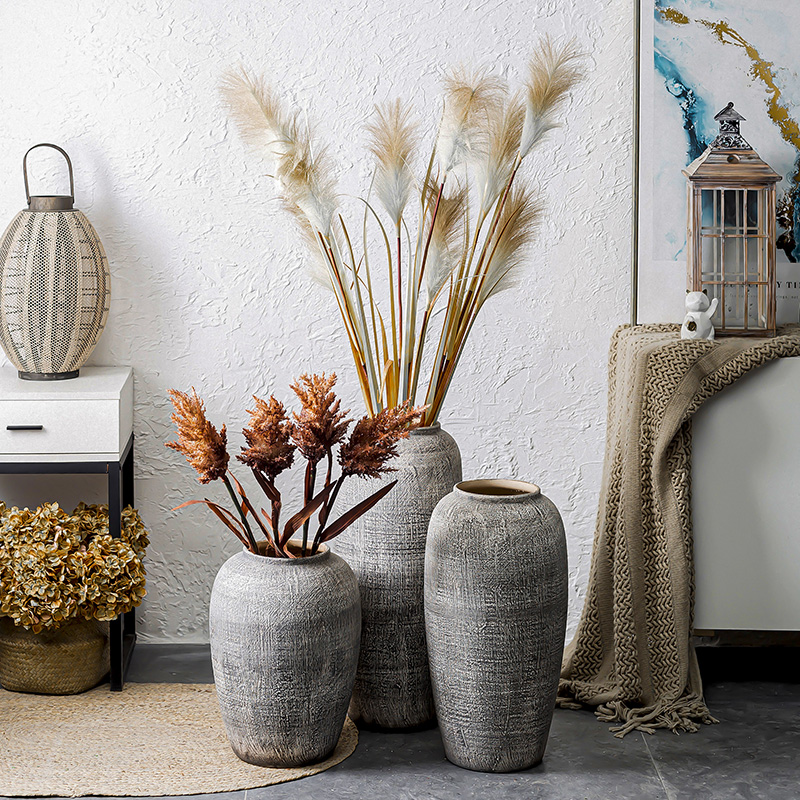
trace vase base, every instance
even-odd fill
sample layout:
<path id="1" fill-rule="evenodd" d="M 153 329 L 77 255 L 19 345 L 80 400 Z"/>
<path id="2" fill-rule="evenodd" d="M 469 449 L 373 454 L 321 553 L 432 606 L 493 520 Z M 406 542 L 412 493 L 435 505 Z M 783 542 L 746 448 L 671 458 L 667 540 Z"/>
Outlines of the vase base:
<path id="1" fill-rule="evenodd" d="M 79 369 L 70 371 L 57 373 L 42 373 L 18 371 L 18 376 L 20 380 L 37 381 L 52 381 L 73 379 L 79 377 Z"/>
<path id="2" fill-rule="evenodd" d="M 459 759 L 446 753 L 446 759 L 456 766 L 470 771 L 497 774 L 505 774 L 517 772 L 535 768 L 542 764 L 543 760 L 542 755 L 528 762 L 524 762 L 520 765 L 513 764 L 494 766 L 487 765 L 465 759 Z"/>
<path id="3" fill-rule="evenodd" d="M 312 766 L 325 761 L 334 753 L 335 746 L 319 754 L 315 754 L 305 758 L 300 758 L 282 757 L 275 755 L 267 755 L 259 756 L 255 754 L 243 753 L 236 748 L 231 744 L 231 748 L 236 756 L 245 763 L 264 768 L 279 769 L 295 769 Z"/>
<path id="4" fill-rule="evenodd" d="M 392 733 L 412 733 L 435 729 L 438 725 L 436 718 L 434 718 L 421 723 L 409 726 L 389 726 L 371 722 L 367 722 L 359 719 L 353 719 L 359 730 L 391 734 Z"/>

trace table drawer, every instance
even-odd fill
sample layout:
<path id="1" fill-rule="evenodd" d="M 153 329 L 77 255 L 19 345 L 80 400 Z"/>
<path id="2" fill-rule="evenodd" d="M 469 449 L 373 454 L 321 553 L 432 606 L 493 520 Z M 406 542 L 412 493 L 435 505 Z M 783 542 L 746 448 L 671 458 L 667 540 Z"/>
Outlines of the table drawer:
<path id="1" fill-rule="evenodd" d="M 111 399 L 103 400 L 22 400 L 0 401 L 0 452 L 7 454 L 80 453 L 106 453 L 118 451 L 120 444 L 120 418 L 119 401 Z"/>

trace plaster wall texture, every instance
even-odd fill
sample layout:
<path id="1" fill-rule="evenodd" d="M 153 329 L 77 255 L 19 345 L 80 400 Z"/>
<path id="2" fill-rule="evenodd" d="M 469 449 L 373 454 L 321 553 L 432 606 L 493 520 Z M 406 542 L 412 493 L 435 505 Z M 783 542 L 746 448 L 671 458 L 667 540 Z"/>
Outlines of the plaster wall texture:
<path id="1" fill-rule="evenodd" d="M 410 0 L 402 5 L 388 0 L 229 0 L 134 0 L 123 4 L 89 0 L 7 0 L 0 4 L 0 27 L 6 32 L 0 55 L 2 123 L 0 130 L 0 220 L 9 220 L 24 204 L 20 159 L 35 142 L 52 141 L 66 148 L 75 163 L 77 206 L 86 213 L 105 243 L 112 274 L 112 303 L 107 329 L 90 363 L 134 366 L 137 504 L 153 536 L 148 560 L 149 590 L 140 614 L 140 635 L 148 641 L 206 641 L 208 601 L 214 574 L 238 546 L 201 507 L 171 512 L 183 500 L 204 495 L 223 500 L 219 486 L 200 487 L 180 457 L 162 445 L 171 434 L 167 388 L 196 386 L 215 422 L 228 422 L 235 453 L 250 394 L 276 391 L 288 399 L 288 382 L 302 371 L 336 370 L 349 407 L 363 408 L 334 301 L 305 276 L 305 252 L 262 164 L 242 145 L 217 96 L 222 71 L 240 63 L 269 74 L 290 101 L 305 109 L 339 165 L 342 193 L 365 191 L 369 178 L 362 126 L 375 104 L 399 96 L 412 102 L 430 133 L 438 115 L 442 71 L 460 63 L 487 67 L 517 84 L 540 34 L 573 37 L 589 52 L 590 75 L 566 108 L 566 123 L 527 167 L 550 210 L 521 289 L 492 298 L 475 328 L 440 421 L 462 447 L 465 478 L 511 476 L 538 482 L 562 512 L 569 545 L 570 631 L 581 609 L 588 569 L 604 447 L 607 346 L 613 327 L 627 319 L 630 234 L 632 0 L 575 3 L 570 0 Z M 13 504 L 100 498 L 103 484 L 79 479 L 6 478 L 0 484 L 0 497 Z M 41 149 L 29 160 L 33 193 L 67 191 L 66 178 L 56 157 Z"/>

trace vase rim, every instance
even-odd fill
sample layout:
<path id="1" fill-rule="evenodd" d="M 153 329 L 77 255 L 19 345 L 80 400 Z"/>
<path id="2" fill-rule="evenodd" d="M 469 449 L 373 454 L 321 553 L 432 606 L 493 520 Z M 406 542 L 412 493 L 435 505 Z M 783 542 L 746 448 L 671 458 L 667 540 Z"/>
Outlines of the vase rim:
<path id="1" fill-rule="evenodd" d="M 284 565 L 291 566 L 301 564 L 306 564 L 312 561 L 317 561 L 326 560 L 331 551 L 326 544 L 321 544 L 317 552 L 313 555 L 294 558 L 279 558 L 271 556 L 257 555 L 246 548 L 242 547 L 242 551 L 249 559 L 256 559 L 261 562 L 278 565 Z M 292 538 L 289 543 L 300 547 L 302 542 Z M 262 542 L 257 543 L 262 545 Z"/>
<path id="2" fill-rule="evenodd" d="M 540 489 L 538 485 L 522 480 L 496 478 L 498 479 L 478 479 L 463 481 L 455 485 L 454 491 L 475 500 L 493 502 L 520 502 L 540 495 Z"/>
<path id="3" fill-rule="evenodd" d="M 410 435 L 431 435 L 436 433 L 441 430 L 441 426 L 438 420 L 429 425 L 420 427 L 414 428 L 410 431 Z"/>

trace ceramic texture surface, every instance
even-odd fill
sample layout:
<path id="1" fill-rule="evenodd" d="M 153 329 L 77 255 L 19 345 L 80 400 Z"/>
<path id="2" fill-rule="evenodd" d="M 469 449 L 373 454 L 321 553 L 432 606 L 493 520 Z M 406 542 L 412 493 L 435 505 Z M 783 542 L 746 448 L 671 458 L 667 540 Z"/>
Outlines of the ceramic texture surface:
<path id="1" fill-rule="evenodd" d="M 567 608 L 567 558 L 564 528 L 556 506 L 540 493 L 505 496 L 472 495 L 456 489 L 439 503 L 431 517 L 425 563 L 425 617 L 433 690 L 438 720 L 447 758 L 459 766 L 481 771 L 506 772 L 531 767 L 542 760 L 553 713 L 563 649 Z"/>
<path id="2" fill-rule="evenodd" d="M 398 445 L 399 455 L 391 464 L 395 471 L 378 480 L 350 480 L 342 489 L 342 508 L 350 507 L 388 482 L 397 479 L 397 485 L 381 502 L 330 544 L 352 567 L 358 579 L 362 602 L 362 644 L 350 716 L 362 725 L 391 729 L 410 729 L 431 723 L 434 716 L 425 638 L 423 596 L 425 542 L 431 513 L 438 502 L 461 478 L 461 457 L 455 440 L 437 425 L 414 431 Z"/>
<path id="3" fill-rule="evenodd" d="M 328 551 L 303 559 L 274 559 L 242 552 L 229 559 L 220 569 L 212 590 L 209 619 L 213 671 L 223 720 L 232 749 L 242 760 L 262 766 L 297 766 L 321 761 L 332 752 L 341 733 L 355 676 L 359 645 L 361 613 L 357 583 L 352 571 L 342 559 Z"/>

